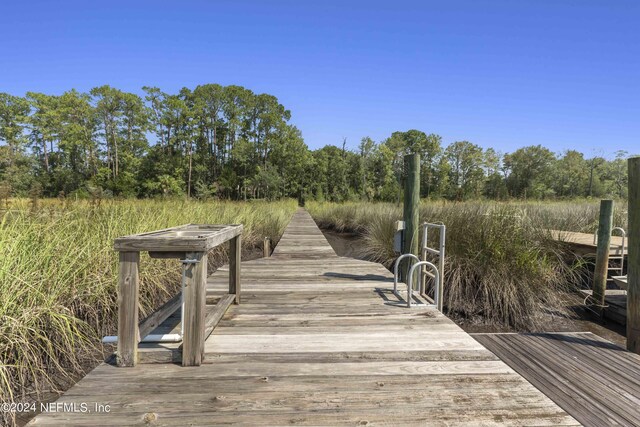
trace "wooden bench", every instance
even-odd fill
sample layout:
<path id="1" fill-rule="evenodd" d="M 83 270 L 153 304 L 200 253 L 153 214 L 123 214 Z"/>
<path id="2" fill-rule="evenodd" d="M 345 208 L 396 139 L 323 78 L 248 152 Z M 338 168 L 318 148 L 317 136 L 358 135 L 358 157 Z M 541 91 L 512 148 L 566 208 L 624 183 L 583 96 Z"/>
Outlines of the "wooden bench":
<path id="1" fill-rule="evenodd" d="M 230 242 L 229 279 L 229 293 L 236 304 L 240 304 L 240 270 L 242 225 L 210 225 L 188 224 L 181 226 L 121 237 L 114 240 L 114 249 L 119 252 L 118 317 L 117 365 L 123 367 L 134 367 L 138 361 L 138 348 L 141 332 L 148 333 L 148 328 L 139 328 L 138 321 L 139 266 L 140 252 L 148 252 L 152 258 L 174 258 L 193 260 L 186 268 L 184 297 L 184 332 L 182 350 L 182 366 L 197 366 L 201 364 L 204 351 L 205 334 L 206 288 L 208 251 L 228 241 Z M 154 319 L 158 324 L 165 319 Z M 171 314 L 167 309 L 167 316 Z"/>

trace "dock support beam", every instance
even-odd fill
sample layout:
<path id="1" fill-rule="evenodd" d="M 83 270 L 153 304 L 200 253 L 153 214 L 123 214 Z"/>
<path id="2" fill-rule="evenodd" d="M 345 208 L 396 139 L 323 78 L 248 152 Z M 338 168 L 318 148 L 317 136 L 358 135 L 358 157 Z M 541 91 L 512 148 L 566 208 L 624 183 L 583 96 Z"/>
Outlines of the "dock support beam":
<path id="1" fill-rule="evenodd" d="M 199 366 L 202 362 L 204 351 L 204 338 L 206 307 L 206 284 L 208 256 L 206 252 L 192 252 L 186 254 L 187 259 L 192 260 L 197 260 L 197 263 L 186 265 L 186 278 L 184 292 L 184 302 L 183 307 L 185 311 L 183 316 L 184 326 L 182 366 Z"/>
<path id="2" fill-rule="evenodd" d="M 627 272 L 628 272 L 627 309 L 627 349 L 632 352 L 640 354 L 640 157 L 633 157 L 628 160 L 628 222 L 629 236 Z"/>
<path id="3" fill-rule="evenodd" d="M 139 338 L 138 319 L 139 279 L 139 264 L 140 256 L 139 252 L 119 252 L 118 300 L 118 330 L 117 353 L 117 365 L 123 367 L 132 367 L 136 365 Z"/>
<path id="4" fill-rule="evenodd" d="M 404 156 L 405 183 L 404 188 L 404 200 L 403 219 L 405 223 L 402 252 L 404 254 L 411 254 L 418 255 L 419 237 L 419 215 L 420 193 L 420 155 L 417 153 Z M 401 276 L 405 282 L 409 279 L 403 273 Z M 408 268 L 400 270 L 403 272 L 408 270 Z"/>
<path id="5" fill-rule="evenodd" d="M 603 317 L 605 301 L 605 295 L 608 271 L 612 227 L 613 225 L 613 200 L 601 200 L 600 206 L 599 223 L 597 234 L 596 262 L 595 267 L 592 298 L 596 314 L 601 318 Z"/>

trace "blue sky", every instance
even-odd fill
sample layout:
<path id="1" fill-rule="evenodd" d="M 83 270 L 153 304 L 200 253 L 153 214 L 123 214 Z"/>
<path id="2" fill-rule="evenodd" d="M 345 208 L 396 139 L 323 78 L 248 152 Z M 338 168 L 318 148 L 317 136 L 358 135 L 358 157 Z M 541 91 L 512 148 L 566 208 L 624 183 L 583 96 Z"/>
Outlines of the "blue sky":
<path id="1" fill-rule="evenodd" d="M 140 94 L 143 85 L 154 85 L 170 92 L 204 83 L 236 84 L 277 96 L 292 113 L 292 123 L 299 127 L 310 148 L 340 143 L 345 136 L 353 149 L 365 134 L 379 141 L 397 130 L 418 129 L 443 135 L 445 144 L 462 139 L 506 152 L 531 144 L 542 144 L 554 150 L 579 149 L 588 156 L 599 154 L 612 155 L 617 149 L 640 153 L 640 1 L 532 0 L 384 2 L 368 1 L 126 1 L 95 2 L 6 2 L 2 6 L 0 32 L 0 91 L 21 95 L 30 90 L 56 94 L 72 88 L 84 91 L 103 83 Z"/>

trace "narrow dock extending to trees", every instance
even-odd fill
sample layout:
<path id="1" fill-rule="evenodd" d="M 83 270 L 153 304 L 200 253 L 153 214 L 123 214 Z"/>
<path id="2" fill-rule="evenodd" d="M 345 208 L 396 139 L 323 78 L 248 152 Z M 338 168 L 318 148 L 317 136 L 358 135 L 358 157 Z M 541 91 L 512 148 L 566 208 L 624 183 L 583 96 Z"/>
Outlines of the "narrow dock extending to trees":
<path id="1" fill-rule="evenodd" d="M 380 264 L 337 256 L 306 210 L 297 211 L 271 257 L 241 263 L 242 292 L 240 305 L 231 305 L 205 342 L 205 356 L 201 367 L 183 367 L 173 362 L 143 363 L 125 369 L 103 363 L 58 399 L 62 403 L 110 405 L 110 412 L 50 412 L 33 419 L 33 425 L 115 425 L 296 425 L 580 425 L 577 421 L 486 348 L 434 308 L 404 308 L 393 293 L 393 275 Z M 228 286 L 228 269 L 222 268 L 207 280 L 207 300 L 226 293 Z"/>

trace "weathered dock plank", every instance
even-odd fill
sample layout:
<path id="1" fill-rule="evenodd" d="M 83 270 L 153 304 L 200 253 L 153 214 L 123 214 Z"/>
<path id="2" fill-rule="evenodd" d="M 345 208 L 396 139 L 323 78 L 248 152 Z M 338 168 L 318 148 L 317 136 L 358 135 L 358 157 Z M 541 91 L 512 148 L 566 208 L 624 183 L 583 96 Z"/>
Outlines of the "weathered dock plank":
<path id="1" fill-rule="evenodd" d="M 626 325 L 627 317 L 627 290 L 606 289 L 605 294 L 605 298 L 604 319 L 612 321 L 622 325 Z M 580 293 L 585 297 L 592 294 L 592 290 L 581 290 Z"/>
<path id="2" fill-rule="evenodd" d="M 214 425 L 229 424 L 252 425 L 531 425 L 579 425 L 577 421 L 449 319 L 433 308 L 409 309 L 397 306 L 398 298 L 392 293 L 393 277 L 382 265 L 337 256 L 306 211 L 301 210 L 296 213 L 270 257 L 242 263 L 242 300 L 240 305 L 231 305 L 206 341 L 203 366 L 186 368 L 170 363 L 144 364 L 125 369 L 104 364 L 98 367 L 62 396 L 59 401 L 110 404 L 110 413 L 48 413 L 35 418 L 33 425 Z M 207 280 L 207 296 L 212 299 L 228 291 L 229 268 L 222 268 Z"/>
<path id="3" fill-rule="evenodd" d="M 559 333 L 541 334 L 473 334 L 475 338 L 493 352 L 585 426 L 632 425 L 640 425 L 640 356 L 631 353 L 591 333 Z"/>
<path id="4" fill-rule="evenodd" d="M 549 230 L 553 238 L 556 240 L 569 243 L 581 249 L 583 254 L 590 254 L 595 255 L 597 246 L 594 242 L 594 235 L 592 234 L 560 230 Z M 621 255 L 622 237 L 618 235 L 611 235 L 610 256 Z M 629 254 L 627 249 L 625 246 L 624 255 Z"/>

